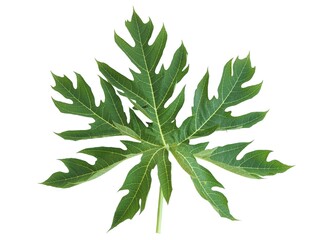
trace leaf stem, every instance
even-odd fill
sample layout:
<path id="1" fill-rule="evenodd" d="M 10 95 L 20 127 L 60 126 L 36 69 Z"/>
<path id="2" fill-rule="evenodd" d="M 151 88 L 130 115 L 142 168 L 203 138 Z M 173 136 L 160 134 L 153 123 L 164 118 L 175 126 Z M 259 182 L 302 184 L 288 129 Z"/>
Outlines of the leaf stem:
<path id="1" fill-rule="evenodd" d="M 163 194 L 160 186 L 159 192 L 158 205 L 157 218 L 156 233 L 160 233 L 161 231 L 162 214 L 163 202 L 163 198 L 164 200 Z"/>

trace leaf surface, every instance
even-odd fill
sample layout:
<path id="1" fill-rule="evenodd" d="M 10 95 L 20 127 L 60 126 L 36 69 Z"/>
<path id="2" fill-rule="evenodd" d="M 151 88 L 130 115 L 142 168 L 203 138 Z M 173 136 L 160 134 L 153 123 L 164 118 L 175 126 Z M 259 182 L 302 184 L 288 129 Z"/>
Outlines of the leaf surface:
<path id="1" fill-rule="evenodd" d="M 77 78 L 77 88 L 74 88 L 72 81 L 65 76 L 61 77 L 53 74 L 56 85 L 52 88 L 66 98 L 72 101 L 71 104 L 55 100 L 53 100 L 57 108 L 63 113 L 72 114 L 87 117 L 94 119 L 89 130 L 68 131 L 58 134 L 65 139 L 74 140 L 89 139 L 101 137 L 122 135 L 120 133 L 114 125 L 114 121 L 126 125 L 126 118 L 121 101 L 116 94 L 114 89 L 109 83 L 102 79 L 100 79 L 101 86 L 104 92 L 105 97 L 105 101 L 100 103 L 98 107 L 95 104 L 95 99 L 90 87 L 80 74 L 76 74 Z"/>
<path id="2" fill-rule="evenodd" d="M 79 184 L 96 178 L 102 175 L 123 161 L 127 159 L 137 155 L 142 154 L 152 148 L 152 145 L 142 144 L 137 144 L 136 142 L 122 141 L 127 147 L 127 151 L 119 148 L 105 147 L 88 148 L 79 152 L 85 154 L 90 155 L 96 158 L 96 162 L 92 165 L 80 159 L 71 158 L 63 159 L 61 160 L 67 168 L 69 172 L 58 172 L 51 175 L 43 184 L 56 187 L 63 188 L 68 188 Z"/>
<path id="3" fill-rule="evenodd" d="M 218 97 L 215 96 L 211 99 L 208 98 L 208 93 L 209 73 L 207 72 L 199 83 L 194 95 L 194 104 L 192 108 L 192 116 L 185 120 L 179 130 L 177 130 L 180 142 L 193 138 L 210 135 L 214 130 L 227 130 L 243 128 L 248 128 L 265 118 L 266 112 L 254 112 L 238 116 L 232 116 L 231 111 L 226 111 L 228 107 L 234 106 L 252 98 L 259 93 L 262 83 L 246 87 L 242 87 L 242 85 L 251 79 L 255 71 L 251 66 L 250 56 L 245 57 L 247 58 L 241 59 L 237 58 L 233 64 L 231 59 L 225 66 L 223 73 L 218 89 Z"/>
<path id="4" fill-rule="evenodd" d="M 228 218 L 232 220 L 236 220 L 230 213 L 227 199 L 221 192 L 211 189 L 217 187 L 223 187 L 221 183 L 216 180 L 209 170 L 199 164 L 195 159 L 194 154 L 207 144 L 206 143 L 195 146 L 182 144 L 172 150 L 173 154 L 180 165 L 190 176 L 199 194 L 212 205 L 212 206 L 220 215 L 222 217 Z"/>
<path id="5" fill-rule="evenodd" d="M 278 173 L 283 173 L 291 167 L 276 160 L 268 161 L 267 162 L 267 158 L 271 151 L 267 150 L 258 150 L 246 153 L 241 159 L 237 159 L 237 156 L 242 152 L 244 148 L 251 143 L 245 142 L 241 142 L 243 143 L 238 143 L 217 147 L 213 149 L 205 150 L 196 154 L 196 157 L 206 160 L 219 166 L 227 170 L 240 175 L 251 178 L 256 178 L 258 179 L 264 176 L 274 175 Z"/>
<path id="6" fill-rule="evenodd" d="M 129 193 L 122 198 L 116 210 L 111 228 L 112 229 L 120 223 L 127 219 L 132 219 L 135 214 L 140 210 L 141 212 L 144 210 L 147 198 L 148 193 L 150 189 L 151 183 L 151 170 L 156 166 L 158 155 L 162 155 L 163 148 L 158 149 L 154 149 L 147 151 L 142 155 L 141 162 L 132 168 L 129 173 L 123 185 L 119 190 L 129 190 Z"/>
<path id="7" fill-rule="evenodd" d="M 132 46 L 115 33 L 115 40 L 117 44 L 139 70 L 139 72 L 131 71 L 133 79 L 129 79 L 121 74 L 105 63 L 97 62 L 101 72 L 108 80 L 113 85 L 122 91 L 124 95 L 132 101 L 135 107 L 145 114 L 153 123 L 153 129 L 160 137 L 162 144 L 166 144 L 165 133 L 171 130 L 173 126 L 172 123 L 181 107 L 184 101 L 184 89 L 179 95 L 167 108 L 163 107 L 172 95 L 176 85 L 188 71 L 186 64 L 187 53 L 183 43 L 176 51 L 170 65 L 166 70 L 162 64 L 159 73 L 155 71 L 158 65 L 167 41 L 167 33 L 163 26 L 152 44 L 148 45 L 153 32 L 153 24 L 150 19 L 147 23 L 143 23 L 138 15 L 134 12 L 131 21 L 126 21 L 126 26 L 134 41 L 134 46 Z"/>
<path id="8" fill-rule="evenodd" d="M 170 63 L 167 68 L 160 62 L 166 46 L 168 36 L 164 25 L 158 33 L 154 33 L 154 27 L 151 20 L 144 22 L 134 11 L 131 20 L 125 22 L 134 44 L 131 44 L 116 33 L 114 37 L 116 44 L 130 60 L 136 70 L 130 69 L 131 76 L 126 76 L 107 64 L 97 60 L 98 67 L 102 75 L 100 82 L 105 98 L 96 107 L 94 94 L 89 85 L 80 74 L 76 74 L 76 87 L 68 77 L 53 75 L 55 82 L 54 90 L 62 95 L 67 101 L 53 100 L 57 108 L 63 113 L 76 115 L 93 119 L 89 129 L 64 131 L 58 135 L 67 140 L 81 140 L 104 137 L 121 136 L 125 148 L 105 147 L 95 147 L 85 149 L 79 152 L 96 158 L 95 164 L 91 164 L 78 158 L 67 158 L 61 160 L 67 168 L 67 172 L 56 172 L 43 183 L 50 186 L 65 188 L 71 187 L 99 177 L 120 163 L 134 157 L 141 159 L 128 173 L 120 190 L 126 191 L 115 211 L 111 229 L 128 219 L 132 219 L 138 211 L 142 212 L 145 208 L 152 181 L 152 172 L 156 167 L 161 193 L 168 204 L 172 191 L 172 167 L 171 158 L 175 159 L 188 175 L 200 196 L 204 199 L 223 217 L 235 220 L 229 209 L 227 197 L 218 189 L 224 187 L 207 168 L 201 165 L 201 160 L 208 161 L 234 173 L 251 178 L 258 178 L 284 172 L 291 167 L 276 160 L 268 161 L 269 150 L 256 150 L 245 154 L 241 159 L 237 158 L 249 143 L 235 143 L 206 150 L 208 142 L 201 142 L 195 145 L 190 143 L 191 139 L 210 135 L 217 131 L 249 128 L 263 119 L 267 113 L 262 111 L 250 112 L 236 117 L 230 109 L 256 96 L 260 91 L 262 84 L 249 85 L 256 69 L 251 66 L 250 56 L 228 61 L 224 68 L 217 95 L 208 99 L 209 73 L 207 72 L 199 83 L 194 94 L 191 115 L 186 117 L 179 128 L 176 124 L 176 119 L 185 102 L 185 86 L 180 86 L 180 93 L 174 88 L 182 82 L 189 69 L 187 62 L 187 51 L 183 43 L 173 54 Z M 123 106 L 122 98 L 127 98 L 134 107 Z M 108 146 L 114 140 L 107 139 Z"/>

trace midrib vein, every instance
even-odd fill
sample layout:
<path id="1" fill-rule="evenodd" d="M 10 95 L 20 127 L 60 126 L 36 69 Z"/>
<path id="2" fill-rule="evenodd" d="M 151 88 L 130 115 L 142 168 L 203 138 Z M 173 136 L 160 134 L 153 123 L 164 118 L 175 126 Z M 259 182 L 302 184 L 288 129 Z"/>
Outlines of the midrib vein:
<path id="1" fill-rule="evenodd" d="M 67 180 L 70 180 L 80 178 L 88 175 L 92 175 L 92 176 L 97 173 L 101 171 L 106 169 L 115 164 L 119 164 L 119 163 L 128 159 L 144 153 L 150 150 L 151 149 L 148 149 L 135 154 L 133 155 L 132 153 L 130 156 L 128 155 L 125 156 L 125 158 L 119 161 L 109 165 L 105 167 L 98 168 L 94 170 L 88 167 L 74 163 L 75 164 L 82 167 L 87 169 L 91 171 L 90 172 L 79 175 L 72 177 L 65 178 L 62 180 L 58 180 L 50 181 L 54 183 L 59 182 L 63 182 Z M 95 164 L 92 166 L 96 166 L 96 162 Z"/>
<path id="2" fill-rule="evenodd" d="M 146 55 L 143 47 L 139 25 L 138 24 L 136 19 L 135 21 L 137 28 L 139 38 L 139 42 L 141 49 L 142 54 L 145 66 L 145 70 L 147 74 L 149 82 L 152 98 L 153 107 L 156 119 L 156 121 L 159 131 L 160 136 L 163 143 L 163 147 L 167 145 L 165 140 L 164 137 L 161 127 L 157 110 L 155 99 L 153 86 L 149 71 L 148 66 L 146 59 Z"/>
<path id="3" fill-rule="evenodd" d="M 244 69 L 247 64 L 247 60 L 246 62 L 238 76 L 237 79 L 231 89 L 227 95 L 223 100 L 217 109 L 210 115 L 206 121 L 197 128 L 194 132 L 184 139 L 178 144 L 180 144 L 186 140 L 187 139 L 189 139 L 195 134 L 210 120 L 222 107 L 227 100 L 230 95 L 233 91 L 233 90 L 236 86 L 237 82 L 239 81 L 240 77 L 241 76 Z"/>
<path id="4" fill-rule="evenodd" d="M 157 149 L 152 155 L 150 159 L 150 161 L 148 161 L 147 165 L 144 172 L 140 182 L 139 181 L 138 187 L 134 194 L 134 195 L 131 199 L 130 203 L 127 206 L 127 207 L 119 219 L 119 224 L 121 221 L 121 220 L 125 215 L 128 211 L 136 197 L 138 193 L 143 182 L 146 176 L 150 166 L 154 157 L 159 151 L 163 149 L 164 148 Z M 148 150 L 144 152 L 147 152 L 151 150 Z M 152 170 L 151 168 L 150 172 Z"/>
<path id="5" fill-rule="evenodd" d="M 191 176 L 189 176 L 193 179 L 196 179 L 200 184 L 202 190 L 206 195 L 209 199 L 207 199 L 210 203 L 214 203 L 218 209 L 218 205 L 215 200 L 216 199 L 213 199 L 208 191 L 204 186 L 202 183 L 204 181 L 201 181 L 199 175 L 194 169 L 194 168 L 189 161 L 188 161 L 186 156 L 176 149 L 175 151 L 172 151 L 173 155 L 175 155 L 174 153 L 178 154 L 179 156 L 183 158 L 191 170 L 195 177 Z M 221 210 L 223 212 L 220 208 L 219 211 Z M 175 156 L 176 158 L 178 157 L 176 156 Z M 209 200 L 210 198 L 211 202 Z M 225 211 L 224 214 L 226 214 Z M 196 164 L 198 164 L 197 162 Z"/>

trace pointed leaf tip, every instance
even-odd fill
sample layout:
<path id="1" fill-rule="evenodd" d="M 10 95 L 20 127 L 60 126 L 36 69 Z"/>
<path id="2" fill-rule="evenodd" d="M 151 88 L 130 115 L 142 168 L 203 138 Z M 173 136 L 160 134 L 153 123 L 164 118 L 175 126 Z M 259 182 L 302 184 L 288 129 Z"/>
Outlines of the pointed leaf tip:
<path id="1" fill-rule="evenodd" d="M 51 70 L 50 72 L 53 77 L 57 76 L 55 75 L 57 74 L 54 74 Z"/>
<path id="2" fill-rule="evenodd" d="M 140 17 L 136 11 L 137 10 L 133 9 L 132 18 L 131 16 L 131 21 L 129 22 L 133 22 L 135 19 L 142 22 L 141 18 Z"/>

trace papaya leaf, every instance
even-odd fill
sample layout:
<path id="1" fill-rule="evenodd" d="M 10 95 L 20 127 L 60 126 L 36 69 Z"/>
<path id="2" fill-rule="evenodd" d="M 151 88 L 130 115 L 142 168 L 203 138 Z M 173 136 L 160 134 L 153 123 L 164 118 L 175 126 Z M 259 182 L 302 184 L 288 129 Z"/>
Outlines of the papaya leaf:
<path id="1" fill-rule="evenodd" d="M 187 52 L 183 43 L 174 53 L 170 64 L 167 69 L 160 62 L 167 40 L 167 33 L 164 25 L 151 43 L 150 39 L 155 34 L 152 21 L 143 22 L 134 10 L 131 20 L 126 22 L 126 26 L 134 42 L 133 46 L 115 33 L 115 41 L 118 46 L 131 61 L 139 71 L 131 70 L 131 79 L 125 76 L 106 63 L 97 61 L 98 67 L 102 75 L 100 82 L 105 98 L 96 106 L 95 97 L 90 87 L 81 75 L 76 73 L 77 88 L 68 77 L 53 75 L 55 82 L 53 89 L 72 103 L 53 100 L 57 108 L 63 113 L 76 115 L 93 119 L 89 129 L 67 131 L 57 134 L 67 140 L 80 140 L 116 136 L 126 136 L 133 140 L 121 140 L 125 148 L 105 147 L 87 148 L 79 152 L 95 157 L 96 161 L 92 164 L 78 158 L 68 158 L 60 160 L 68 168 L 68 172 L 58 172 L 51 175 L 43 184 L 54 187 L 67 188 L 92 180 L 104 174 L 119 164 L 133 157 L 140 157 L 141 161 L 130 170 L 120 190 L 127 190 L 127 194 L 123 196 L 115 212 L 111 229 L 128 219 L 132 219 L 138 211 L 142 212 L 145 208 L 152 180 L 151 173 L 157 167 L 160 187 L 157 227 L 159 232 L 161 219 L 162 199 L 169 203 L 172 191 L 171 163 L 174 159 L 189 176 L 200 196 L 204 199 L 223 217 L 235 220 L 230 212 L 227 198 L 218 189 L 224 187 L 207 168 L 201 165 L 200 161 L 205 160 L 231 172 L 247 177 L 258 179 L 263 177 L 285 172 L 291 167 L 276 160 L 268 161 L 269 150 L 257 150 L 247 153 L 239 160 L 238 156 L 249 143 L 245 142 L 231 144 L 210 149 L 206 149 L 208 143 L 190 144 L 191 139 L 207 136 L 217 131 L 249 128 L 264 119 L 266 112 L 250 112 L 236 117 L 227 109 L 255 97 L 261 89 L 262 83 L 245 87 L 242 85 L 251 81 L 256 69 L 251 66 L 250 56 L 228 61 L 224 68 L 217 95 L 208 99 L 209 73 L 207 72 L 199 83 L 195 91 L 191 116 L 187 117 L 180 126 L 176 126 L 176 117 L 183 107 L 185 98 L 185 88 L 175 95 L 175 88 L 188 72 Z M 132 103 L 133 107 L 123 106 L 120 95 L 126 98 Z M 140 119 L 141 113 L 147 118 L 147 122 Z M 129 108 L 128 118 L 124 112 L 125 107 Z"/>

